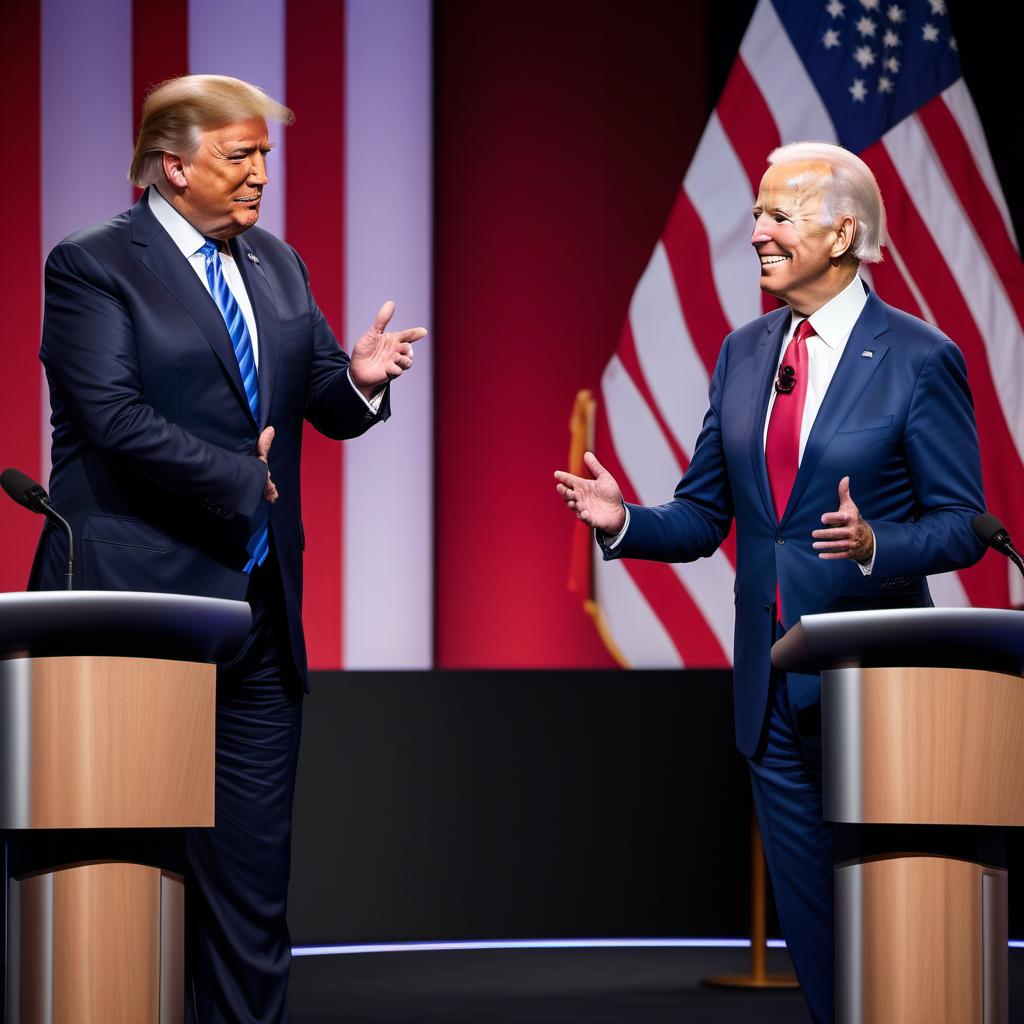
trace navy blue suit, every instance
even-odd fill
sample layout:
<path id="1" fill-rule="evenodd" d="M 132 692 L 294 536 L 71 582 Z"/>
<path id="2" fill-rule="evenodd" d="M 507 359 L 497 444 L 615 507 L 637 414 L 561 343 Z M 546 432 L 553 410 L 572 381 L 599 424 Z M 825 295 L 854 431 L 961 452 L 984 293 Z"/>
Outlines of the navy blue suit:
<path id="1" fill-rule="evenodd" d="M 293 248 L 255 227 L 230 242 L 253 308 L 258 331 L 260 423 L 253 420 L 223 315 L 186 258 L 152 213 L 145 195 L 130 211 L 68 237 L 48 256 L 41 359 L 45 365 L 53 414 L 51 498 L 72 526 L 77 541 L 76 588 L 173 592 L 249 600 L 254 626 L 241 655 L 218 672 L 216 829 L 191 831 L 188 837 L 189 1007 L 191 1019 L 204 1022 L 280 1022 L 287 1019 L 286 995 L 290 947 L 285 915 L 293 792 L 307 665 L 301 618 L 303 535 L 300 504 L 300 454 L 304 419 L 330 438 L 355 437 L 390 414 L 387 393 L 375 415 L 346 376 L 349 363 L 311 295 L 306 269 Z M 269 424 L 276 430 L 268 462 L 280 496 L 270 511 L 270 558 L 250 576 L 243 573 L 248 538 L 263 515 L 266 466 L 254 455 L 259 432 Z M 45 526 L 34 563 L 30 588 L 61 589 L 66 555 L 64 537 Z"/>
<path id="2" fill-rule="evenodd" d="M 763 443 L 765 417 L 790 309 L 777 310 L 731 333 L 724 342 L 710 386 L 710 405 L 690 464 L 670 503 L 656 507 L 629 506 L 630 525 L 620 544 L 604 556 L 686 562 L 715 552 L 735 517 L 737 542 L 734 689 L 737 746 L 751 761 L 754 793 L 784 932 L 817 1019 L 831 1020 L 832 876 L 830 831 L 820 820 L 820 692 L 816 676 L 774 677 L 769 650 L 777 634 L 775 596 L 778 583 L 786 626 L 805 614 L 842 610 L 931 605 L 926 576 L 971 565 L 984 552 L 970 525 L 984 505 L 976 426 L 963 356 L 942 333 L 869 294 L 811 429 L 787 507 L 780 522 L 771 499 Z M 822 514 L 837 509 L 839 480 L 848 474 L 853 499 L 877 537 L 874 570 L 866 578 L 851 560 L 821 560 L 811 545 Z"/>
<path id="3" fill-rule="evenodd" d="M 256 226 L 230 242 L 258 321 L 260 424 L 252 419 L 226 326 L 214 300 L 149 209 L 145 195 L 129 212 L 71 235 L 52 251 L 46 263 L 46 294 L 41 354 L 49 383 L 53 429 L 50 493 L 55 506 L 70 522 L 80 546 L 75 575 L 77 588 L 175 592 L 243 599 L 249 580 L 242 572 L 251 522 L 263 498 L 266 468 L 254 455 L 259 430 L 272 424 L 276 433 L 268 462 L 280 495 L 270 515 L 295 670 L 305 685 L 307 668 L 301 621 L 302 546 L 299 472 L 303 419 L 331 438 L 353 438 L 390 415 L 387 394 L 374 416 L 347 379 L 348 360 L 311 295 L 305 266 L 292 248 Z M 44 531 L 31 577 L 34 589 L 61 589 L 66 544 L 58 531 Z"/>

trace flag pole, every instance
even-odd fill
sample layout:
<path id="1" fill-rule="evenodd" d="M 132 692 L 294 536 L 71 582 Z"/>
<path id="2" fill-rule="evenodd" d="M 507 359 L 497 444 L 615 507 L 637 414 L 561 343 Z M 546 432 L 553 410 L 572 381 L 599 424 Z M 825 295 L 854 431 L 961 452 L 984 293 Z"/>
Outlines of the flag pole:
<path id="1" fill-rule="evenodd" d="M 765 860 L 758 822 L 752 807 L 751 812 L 751 853 L 750 862 L 751 884 L 751 969 L 749 974 L 717 975 L 705 979 L 705 984 L 715 987 L 728 988 L 796 988 L 800 985 L 792 973 L 767 973 L 767 877 Z"/>

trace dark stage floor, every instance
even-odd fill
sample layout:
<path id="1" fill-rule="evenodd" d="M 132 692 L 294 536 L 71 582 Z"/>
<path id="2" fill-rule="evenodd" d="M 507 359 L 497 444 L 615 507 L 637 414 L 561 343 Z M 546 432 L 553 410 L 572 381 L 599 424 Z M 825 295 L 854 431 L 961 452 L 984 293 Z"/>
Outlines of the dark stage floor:
<path id="1" fill-rule="evenodd" d="M 708 974 L 741 972 L 749 968 L 748 950 L 632 949 L 590 949 L 586 950 L 502 950 L 360 954 L 296 958 L 292 965 L 291 1002 L 293 1024 L 348 1022 L 355 1024 L 627 1024 L 807 1024 L 811 1021 L 798 992 L 735 992 L 710 989 L 700 983 Z M 1011 1022 L 1024 1022 L 1024 952 L 1010 951 Z M 788 967 L 785 952 L 772 950 L 768 959 L 772 971 Z"/>

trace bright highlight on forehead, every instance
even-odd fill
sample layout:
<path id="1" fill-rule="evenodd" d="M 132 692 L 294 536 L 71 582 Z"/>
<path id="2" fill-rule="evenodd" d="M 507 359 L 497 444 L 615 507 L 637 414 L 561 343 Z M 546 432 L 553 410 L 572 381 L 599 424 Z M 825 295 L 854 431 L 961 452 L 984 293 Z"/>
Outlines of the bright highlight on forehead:
<path id="1" fill-rule="evenodd" d="M 818 198 L 830 188 L 832 181 L 832 168 L 825 160 L 804 160 L 775 164 L 770 166 L 763 176 L 758 193 L 758 201 L 771 197 L 777 202 L 794 202 L 801 203 L 813 198 Z"/>

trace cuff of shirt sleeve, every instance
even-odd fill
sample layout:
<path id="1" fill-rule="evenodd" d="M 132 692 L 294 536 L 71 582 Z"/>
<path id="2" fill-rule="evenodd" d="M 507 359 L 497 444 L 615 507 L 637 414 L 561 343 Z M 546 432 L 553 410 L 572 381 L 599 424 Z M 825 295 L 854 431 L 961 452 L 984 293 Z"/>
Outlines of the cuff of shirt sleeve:
<path id="1" fill-rule="evenodd" d="M 873 568 L 877 552 L 877 539 L 872 529 L 872 554 L 870 559 L 866 562 L 859 562 L 857 563 L 864 577 L 869 577 L 872 573 Z M 871 529 L 869 525 L 869 530 Z"/>
<path id="2" fill-rule="evenodd" d="M 376 415 L 379 411 L 386 387 L 386 385 L 382 385 L 372 398 L 367 399 L 356 385 L 352 379 L 350 369 L 347 372 L 348 379 L 353 388 L 370 411 Z"/>
<path id="3" fill-rule="evenodd" d="M 610 541 L 607 537 L 607 535 L 601 534 L 600 539 L 600 543 L 608 550 L 614 550 L 620 543 L 624 537 L 628 529 L 630 521 L 630 515 L 628 507 L 624 505 L 625 517 L 624 523 L 620 531 Z M 600 534 L 600 530 L 594 532 Z"/>

